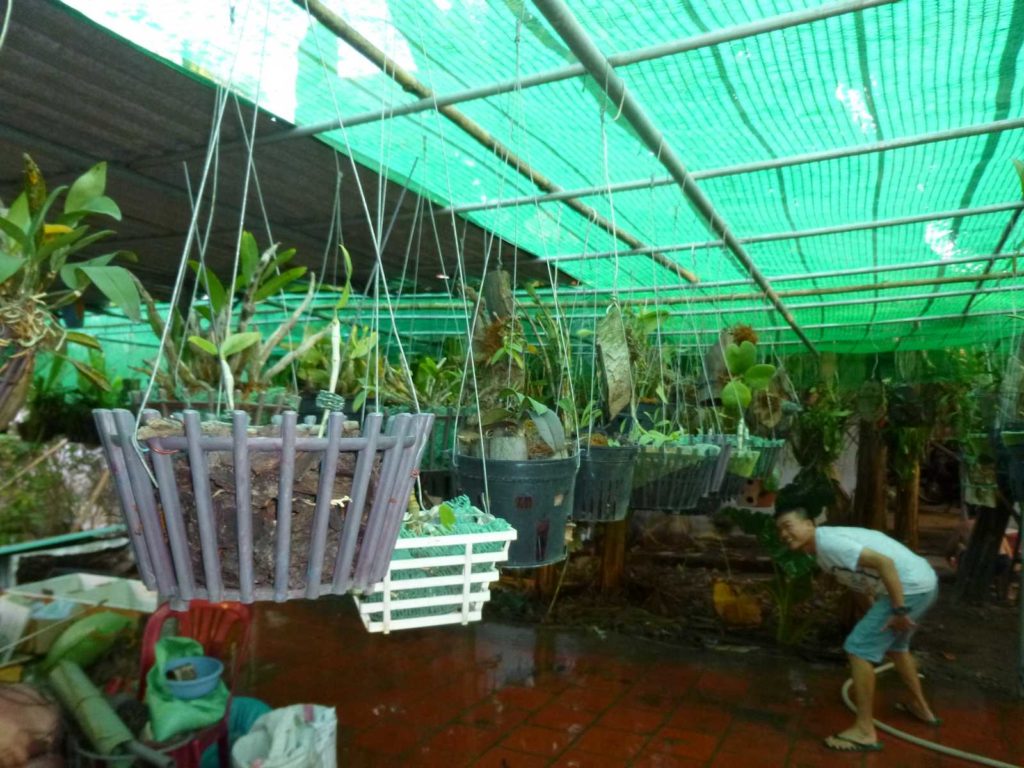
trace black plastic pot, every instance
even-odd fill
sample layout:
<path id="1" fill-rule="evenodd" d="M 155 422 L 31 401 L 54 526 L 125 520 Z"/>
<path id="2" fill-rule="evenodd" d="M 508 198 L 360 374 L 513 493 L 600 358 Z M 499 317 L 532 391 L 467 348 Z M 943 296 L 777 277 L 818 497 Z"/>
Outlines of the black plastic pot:
<path id="1" fill-rule="evenodd" d="M 651 448 L 641 450 L 637 457 L 634 473 L 634 485 L 630 502 L 631 508 L 662 511 L 676 513 L 690 513 L 697 509 L 701 498 L 706 495 L 719 459 L 719 451 L 716 446 L 707 446 L 708 450 L 701 455 L 692 455 L 693 446 L 674 447 L 667 446 L 655 449 Z"/>
<path id="2" fill-rule="evenodd" d="M 576 478 L 572 519 L 583 522 L 611 522 L 624 520 L 628 512 L 636 458 L 639 450 L 634 446 L 612 447 L 597 447 L 593 446 L 581 452 L 579 471 Z"/>
<path id="3" fill-rule="evenodd" d="M 486 463 L 486 484 L 484 474 L 484 460 L 459 454 L 455 463 L 455 479 L 458 493 L 466 493 L 474 504 L 509 522 L 518 531 L 518 538 L 512 542 L 506 568 L 531 568 L 559 562 L 565 558 L 565 528 L 573 509 L 574 490 L 579 458 L 575 456 L 565 459 L 514 461 L 489 459 Z"/>

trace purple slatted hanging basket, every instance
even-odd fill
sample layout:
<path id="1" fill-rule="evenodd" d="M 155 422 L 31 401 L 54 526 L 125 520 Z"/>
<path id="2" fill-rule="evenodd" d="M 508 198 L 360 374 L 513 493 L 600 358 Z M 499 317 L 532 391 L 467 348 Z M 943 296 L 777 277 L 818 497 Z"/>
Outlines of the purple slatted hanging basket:
<path id="1" fill-rule="evenodd" d="M 324 436 L 298 424 L 296 412 L 285 412 L 278 427 L 250 431 L 248 414 L 235 410 L 231 424 L 204 428 L 197 411 L 184 411 L 180 425 L 159 419 L 157 411 L 146 411 L 144 425 L 167 428 L 142 440 L 142 457 L 134 448 L 135 416 L 125 409 L 93 411 L 144 583 L 178 605 L 197 599 L 246 602 L 300 598 L 313 599 L 326 594 L 341 594 L 379 582 L 387 570 L 434 418 L 432 414 L 402 414 L 391 417 L 383 433 L 381 414 L 368 414 L 360 432 L 346 436 L 344 414 L 330 414 Z M 158 482 L 154 488 L 146 464 Z"/>

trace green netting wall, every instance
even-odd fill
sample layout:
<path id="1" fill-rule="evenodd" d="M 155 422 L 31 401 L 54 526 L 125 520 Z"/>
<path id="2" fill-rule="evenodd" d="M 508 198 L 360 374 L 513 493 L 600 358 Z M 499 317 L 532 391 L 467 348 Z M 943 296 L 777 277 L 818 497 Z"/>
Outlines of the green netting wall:
<path id="1" fill-rule="evenodd" d="M 990 262 L 961 262 L 994 253 L 1022 195 L 1011 161 L 1024 156 L 1024 131 L 1019 128 L 893 150 L 756 172 L 730 173 L 732 166 L 976 126 L 1024 115 L 1024 4 L 1018 0 L 906 0 L 618 68 L 619 73 L 666 140 L 698 177 L 702 188 L 768 279 L 863 268 L 860 274 L 780 281 L 776 286 L 809 338 L 824 348 L 852 351 L 973 344 L 1013 335 L 1015 322 L 1007 319 L 1023 302 L 1016 278 L 975 282 Z M 386 109 L 416 100 L 292 2 L 236 2 L 232 22 L 222 4 L 196 0 L 64 0 L 68 5 L 174 65 L 227 85 L 283 120 L 302 125 Z M 330 0 L 329 6 L 438 95 L 521 77 L 576 63 L 570 50 L 531 4 L 501 0 L 397 0 L 369 4 Z M 606 305 L 609 297 L 675 300 L 670 330 L 694 343 L 725 323 L 750 322 L 783 346 L 796 339 L 784 321 L 760 300 L 728 298 L 754 293 L 752 284 L 686 288 L 676 274 L 643 256 L 623 254 L 629 247 L 560 202 L 467 212 L 468 218 L 537 257 L 550 259 Z M 589 77 L 578 77 L 459 104 L 459 109 L 563 189 L 663 178 L 667 172 Z M 380 173 L 401 181 L 416 167 L 410 186 L 442 205 L 463 205 L 538 193 L 534 186 L 441 116 L 429 111 L 323 134 L 320 138 Z M 641 1 L 628 3 L 570 3 L 581 25 L 607 56 L 820 6 L 793 0 L 706 3 Z M 708 282 L 747 280 L 747 273 L 715 241 L 674 184 L 585 197 L 583 201 L 648 247 L 669 248 L 664 254 Z M 1024 242 L 1024 224 L 1019 223 L 1001 249 L 1007 254 Z M 793 236 L 814 228 L 863 225 L 845 233 Z M 916 270 L 871 273 L 887 266 L 946 261 Z M 453 321 L 440 316 L 419 327 L 448 333 Z M 994 274 L 1016 273 L 1016 261 L 991 261 Z M 885 221 L 921 215 L 928 219 L 889 227 Z M 567 296 L 566 311 L 594 310 Z"/>

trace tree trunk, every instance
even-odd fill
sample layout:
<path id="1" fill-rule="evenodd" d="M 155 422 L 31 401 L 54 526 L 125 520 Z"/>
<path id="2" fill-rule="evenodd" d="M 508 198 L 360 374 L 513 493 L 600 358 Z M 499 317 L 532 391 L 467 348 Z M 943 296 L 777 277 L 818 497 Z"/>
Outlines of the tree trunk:
<path id="1" fill-rule="evenodd" d="M 916 551 L 919 545 L 919 501 L 920 479 L 920 462 L 915 459 L 910 470 L 905 478 L 901 478 L 897 490 L 897 501 L 895 519 L 895 529 L 896 537 L 911 549 Z"/>
<path id="2" fill-rule="evenodd" d="M 854 525 L 883 531 L 887 529 L 886 503 L 887 481 L 886 471 L 887 463 L 887 448 L 883 435 L 876 422 L 867 420 L 861 420 L 859 426 L 857 478 L 854 496 Z"/>

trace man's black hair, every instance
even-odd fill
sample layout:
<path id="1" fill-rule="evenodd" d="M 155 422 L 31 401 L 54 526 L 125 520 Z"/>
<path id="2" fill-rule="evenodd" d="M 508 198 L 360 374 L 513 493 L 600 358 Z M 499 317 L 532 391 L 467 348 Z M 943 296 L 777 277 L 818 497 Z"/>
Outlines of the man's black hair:
<path id="1" fill-rule="evenodd" d="M 823 508 L 827 507 L 835 501 L 835 493 L 832 482 L 827 476 L 820 474 L 801 475 L 796 476 L 793 482 L 780 489 L 777 495 L 775 507 L 775 514 L 776 518 L 787 512 L 800 512 L 803 517 L 812 521 L 817 518 Z"/>
<path id="2" fill-rule="evenodd" d="M 789 514 L 795 514 L 801 518 L 804 519 L 813 521 L 814 517 L 804 506 L 794 506 L 786 508 L 779 508 L 777 504 L 773 517 L 776 521 L 783 516 Z"/>
<path id="3" fill-rule="evenodd" d="M 779 517 L 787 512 L 794 512 L 807 509 L 807 500 L 806 495 L 801 487 L 795 483 L 791 483 L 780 488 L 778 493 L 775 498 L 775 517 Z"/>

